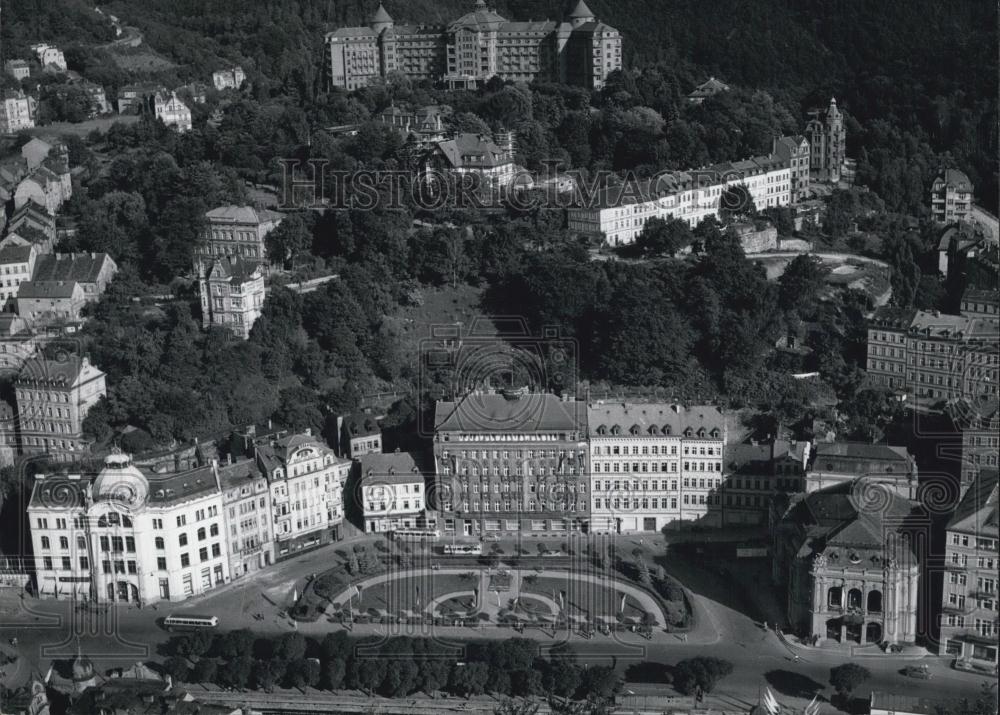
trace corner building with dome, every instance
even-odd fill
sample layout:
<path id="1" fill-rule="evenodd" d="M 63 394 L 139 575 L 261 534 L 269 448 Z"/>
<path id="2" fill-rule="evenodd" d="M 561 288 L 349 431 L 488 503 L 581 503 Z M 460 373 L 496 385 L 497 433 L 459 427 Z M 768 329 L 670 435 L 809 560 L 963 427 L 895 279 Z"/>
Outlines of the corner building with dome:
<path id="1" fill-rule="evenodd" d="M 412 80 L 441 82 L 451 89 L 473 89 L 495 77 L 514 82 L 550 81 L 577 85 L 590 89 L 600 89 L 611 71 L 622 68 L 622 40 L 619 31 L 599 21 L 583 0 L 579 1 L 563 21 L 509 21 L 487 6 L 485 0 L 477 0 L 471 11 L 445 26 L 397 24 L 381 4 L 366 27 L 343 27 L 326 34 L 328 82 L 331 86 L 353 90 L 394 73 L 401 73 Z"/>
<path id="2" fill-rule="evenodd" d="M 163 600 L 182 600 L 230 580 L 221 488 L 211 469 L 160 476 L 144 474 L 125 453 L 109 454 L 97 477 L 75 474 L 37 476 L 28 510 L 35 561 L 35 586 L 40 597 L 71 598 L 104 602 L 119 601 L 147 604 Z"/>

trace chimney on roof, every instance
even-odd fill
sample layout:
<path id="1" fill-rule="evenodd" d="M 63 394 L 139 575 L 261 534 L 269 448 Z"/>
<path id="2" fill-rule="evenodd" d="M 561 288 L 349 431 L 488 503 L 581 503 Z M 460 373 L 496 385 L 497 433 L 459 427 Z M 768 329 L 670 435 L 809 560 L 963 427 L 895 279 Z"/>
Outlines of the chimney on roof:
<path id="1" fill-rule="evenodd" d="M 311 427 L 306 427 L 304 430 L 304 434 L 308 436 L 312 436 L 312 431 Z"/>
<path id="2" fill-rule="evenodd" d="M 682 410 L 682 408 L 680 404 L 675 403 L 671 405 L 671 407 L 676 414 L 680 414 Z"/>

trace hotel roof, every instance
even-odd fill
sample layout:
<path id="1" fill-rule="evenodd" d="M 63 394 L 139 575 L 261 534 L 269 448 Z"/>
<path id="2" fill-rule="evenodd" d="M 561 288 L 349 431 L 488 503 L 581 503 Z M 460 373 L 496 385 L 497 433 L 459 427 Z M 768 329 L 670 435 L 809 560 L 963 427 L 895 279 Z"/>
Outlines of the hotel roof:
<path id="1" fill-rule="evenodd" d="M 552 432 L 586 432 L 586 403 L 571 400 L 563 401 L 558 396 L 547 393 L 509 393 L 505 394 L 473 392 L 456 401 L 438 401 L 435 406 L 435 431 L 440 432 L 460 432 L 481 433 L 504 432 L 527 433 Z"/>
<path id="2" fill-rule="evenodd" d="M 588 426 L 591 437 L 616 433 L 622 436 L 672 435 L 722 439 L 725 433 L 724 419 L 720 411 L 714 406 L 703 405 L 686 407 L 681 405 L 630 403 L 599 403 L 588 406 Z"/>

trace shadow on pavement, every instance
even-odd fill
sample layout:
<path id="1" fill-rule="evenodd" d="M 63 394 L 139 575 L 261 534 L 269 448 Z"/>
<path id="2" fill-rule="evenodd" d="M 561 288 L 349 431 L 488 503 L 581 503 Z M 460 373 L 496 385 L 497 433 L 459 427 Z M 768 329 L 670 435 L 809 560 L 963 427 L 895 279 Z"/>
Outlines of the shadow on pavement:
<path id="1" fill-rule="evenodd" d="M 765 679 L 769 685 L 781 694 L 804 699 L 811 698 L 826 687 L 825 685 L 799 673 L 785 670 L 772 670 L 765 673 Z"/>

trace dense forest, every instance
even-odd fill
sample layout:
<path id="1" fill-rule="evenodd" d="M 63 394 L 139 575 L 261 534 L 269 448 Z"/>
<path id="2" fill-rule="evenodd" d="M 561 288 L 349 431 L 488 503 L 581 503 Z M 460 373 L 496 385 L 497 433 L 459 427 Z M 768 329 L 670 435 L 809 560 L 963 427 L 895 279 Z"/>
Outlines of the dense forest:
<path id="1" fill-rule="evenodd" d="M 943 8 L 928 2 L 803 3 L 784 0 L 661 3 L 593 1 L 592 10 L 624 33 L 628 68 L 612 75 L 600 93 L 556 84 L 515 85 L 494 81 L 476 92 L 454 92 L 398 79 L 349 93 L 323 87 L 322 32 L 338 25 L 362 22 L 374 3 L 131 0 L 101 6 L 142 30 L 147 44 L 175 64 L 167 69 L 129 73 L 108 59 L 106 22 L 80 1 L 58 3 L 22 3 L 5 10 L 3 36 L 7 56 L 23 51 L 34 36 L 65 43 L 71 68 L 114 91 L 126 82 L 149 77 L 167 83 L 207 79 L 210 70 L 238 61 L 249 71 L 249 88 L 194 105 L 195 129 L 180 135 L 148 120 L 70 142 L 71 159 L 87 177 L 63 210 L 79 228 L 61 249 L 109 251 L 124 271 L 92 314 L 82 340 L 108 375 L 111 393 L 87 422 L 95 438 L 132 424 L 159 444 L 270 417 L 293 427 L 324 427 L 330 414 L 354 407 L 365 392 L 396 388 L 413 395 L 396 418 L 407 421 L 442 393 L 448 374 L 417 385 L 421 367 L 400 338 L 400 312 L 419 303 L 423 287 L 465 284 L 485 289 L 486 311 L 521 315 L 535 328 L 556 323 L 580 345 L 580 380 L 661 387 L 683 400 L 723 399 L 782 411 L 789 422 L 804 418 L 817 396 L 780 378 L 791 368 L 817 370 L 841 400 L 854 395 L 862 366 L 864 296 L 817 302 L 823 270 L 807 262 L 796 264 L 779 285 L 766 280 L 725 227 L 706 224 L 696 234 L 656 225 L 642 236 L 643 263 L 595 262 L 564 228 L 559 212 L 502 210 L 490 215 L 458 211 L 334 211 L 294 215 L 269 241 L 293 273 L 337 272 L 342 279 L 305 298 L 275 287 L 248 343 L 199 330 L 197 295 L 190 281 L 191 261 L 208 207 L 247 200 L 246 183 L 279 184 L 282 158 L 324 158 L 330 170 L 405 167 L 408 148 L 400 137 L 371 119 L 391 103 L 448 103 L 456 130 L 516 129 L 519 162 L 534 170 L 550 158 L 587 172 L 647 175 L 767 152 L 774 136 L 802 131 L 809 110 L 836 95 L 846 113 L 849 142 L 863 189 L 833 193 L 821 239 L 834 246 L 856 226 L 878 238 L 851 247 L 889 261 L 897 304 L 946 308 L 956 289 L 936 282 L 934 228 L 906 218 L 926 216 L 926 190 L 940 167 L 955 165 L 969 172 L 984 205 L 996 208 L 996 97 L 982 68 L 995 67 L 994 10 L 973 1 Z M 467 2 L 386 2 L 396 20 L 446 21 L 466 9 Z M 821 326 L 810 334 L 813 357 L 795 366 L 772 350 L 777 338 L 806 324 Z M 511 18 L 559 17 L 564 3 L 510 2 L 497 7 Z M 685 95 L 710 73 L 734 85 L 699 106 L 686 102 Z M 677 246 L 695 243 L 700 255 L 686 262 L 670 258 Z M 50 90 L 40 104 L 55 115 L 68 112 Z M 338 136 L 323 127 L 359 123 L 358 136 Z M 158 306 L 152 296 L 167 290 L 177 299 Z"/>

